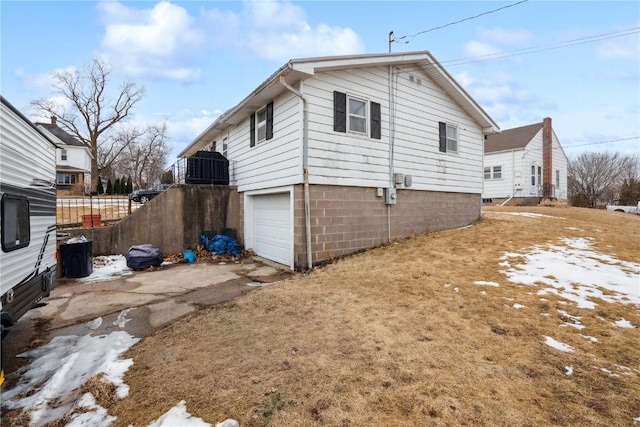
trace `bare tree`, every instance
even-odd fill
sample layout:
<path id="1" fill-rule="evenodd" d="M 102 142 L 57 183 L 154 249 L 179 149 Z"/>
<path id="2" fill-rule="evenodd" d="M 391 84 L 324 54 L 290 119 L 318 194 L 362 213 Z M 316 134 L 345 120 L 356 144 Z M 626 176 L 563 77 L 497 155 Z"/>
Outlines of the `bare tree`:
<path id="1" fill-rule="evenodd" d="M 624 156 L 618 153 L 584 153 L 569 161 L 568 170 L 568 189 L 570 203 L 575 206 L 595 207 L 605 204 L 617 198 L 621 186 L 625 178 L 637 165 L 637 159 L 631 156 Z"/>
<path id="2" fill-rule="evenodd" d="M 126 121 L 132 113 L 132 108 L 144 97 L 144 88 L 126 80 L 114 89 L 110 80 L 112 71 L 110 65 L 96 57 L 91 63 L 82 69 L 60 71 L 53 74 L 53 82 L 54 92 L 70 102 L 71 107 L 67 109 L 64 104 L 48 99 L 36 99 L 31 104 L 41 113 L 56 116 L 59 126 L 90 147 L 93 156 L 91 170 L 91 186 L 95 189 L 101 172 L 111 164 L 126 147 L 126 140 L 118 140 L 118 136 L 113 134 L 118 124 Z M 98 156 L 101 149 L 109 153 L 107 156 Z M 101 159 L 107 159 L 108 164 L 101 164 Z"/>
<path id="3" fill-rule="evenodd" d="M 116 145 L 121 146 L 122 144 L 125 148 L 120 154 L 117 164 L 111 168 L 116 175 L 125 176 L 132 176 L 134 188 L 144 188 L 159 180 L 164 171 L 169 151 L 167 143 L 167 129 L 166 122 L 158 125 L 153 125 L 142 131 L 136 128 L 131 128 L 122 132 L 120 136 L 121 142 Z"/>

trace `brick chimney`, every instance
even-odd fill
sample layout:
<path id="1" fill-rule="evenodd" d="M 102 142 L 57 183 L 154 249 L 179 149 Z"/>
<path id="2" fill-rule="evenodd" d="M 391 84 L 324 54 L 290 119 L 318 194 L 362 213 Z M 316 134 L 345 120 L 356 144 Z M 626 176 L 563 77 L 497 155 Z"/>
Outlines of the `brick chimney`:
<path id="1" fill-rule="evenodd" d="M 52 115 L 51 118 L 51 124 L 55 126 L 57 126 L 57 117 L 54 115 Z"/>
<path id="2" fill-rule="evenodd" d="M 543 198 L 553 198 L 553 167 L 552 160 L 553 156 L 552 153 L 553 149 L 552 142 L 552 119 L 546 116 L 543 120 L 543 163 Z"/>

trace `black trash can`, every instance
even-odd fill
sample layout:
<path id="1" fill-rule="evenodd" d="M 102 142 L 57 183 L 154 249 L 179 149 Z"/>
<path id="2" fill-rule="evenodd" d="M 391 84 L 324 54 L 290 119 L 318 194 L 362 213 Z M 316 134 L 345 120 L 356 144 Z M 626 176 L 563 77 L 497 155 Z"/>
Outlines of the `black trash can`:
<path id="1" fill-rule="evenodd" d="M 62 262 L 63 274 L 65 277 L 74 278 L 81 278 L 89 276 L 93 272 L 92 255 L 92 241 L 90 241 L 62 244 L 60 245 L 59 249 Z"/>

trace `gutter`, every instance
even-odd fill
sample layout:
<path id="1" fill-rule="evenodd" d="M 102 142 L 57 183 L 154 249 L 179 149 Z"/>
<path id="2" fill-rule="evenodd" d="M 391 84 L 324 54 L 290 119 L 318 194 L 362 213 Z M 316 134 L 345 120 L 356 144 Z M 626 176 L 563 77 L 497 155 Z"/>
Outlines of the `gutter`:
<path id="1" fill-rule="evenodd" d="M 307 260 L 307 269 L 309 270 L 313 269 L 311 246 L 310 210 L 309 191 L 308 156 L 308 121 L 307 100 L 301 92 L 290 85 L 286 82 L 282 73 L 279 77 L 280 84 L 300 98 L 303 104 L 303 176 L 304 198 L 305 229 L 305 233 Z"/>

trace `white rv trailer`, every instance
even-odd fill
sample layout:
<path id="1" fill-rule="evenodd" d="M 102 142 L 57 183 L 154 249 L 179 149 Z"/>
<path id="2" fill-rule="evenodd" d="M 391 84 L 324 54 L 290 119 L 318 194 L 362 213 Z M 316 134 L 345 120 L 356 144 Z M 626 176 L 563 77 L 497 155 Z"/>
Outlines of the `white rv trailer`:
<path id="1" fill-rule="evenodd" d="M 18 319 L 47 296 L 57 283 L 56 234 L 56 193 L 55 189 L 56 161 L 56 145 L 30 121 L 1 95 L 0 118 L 0 236 L 1 243 L 0 258 L 0 288 L 1 330 L 3 336 Z"/>

